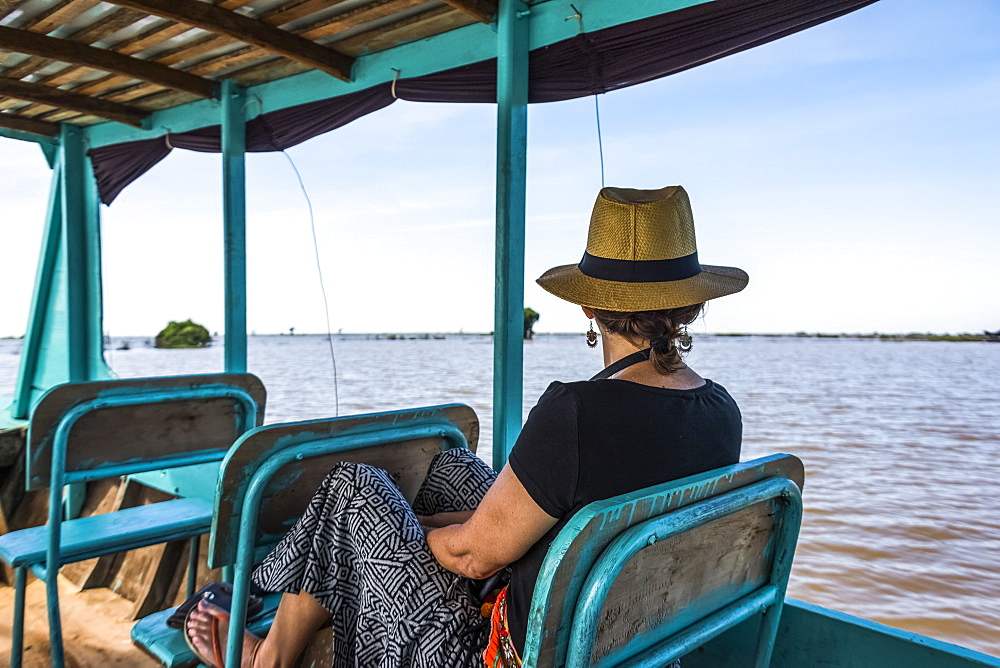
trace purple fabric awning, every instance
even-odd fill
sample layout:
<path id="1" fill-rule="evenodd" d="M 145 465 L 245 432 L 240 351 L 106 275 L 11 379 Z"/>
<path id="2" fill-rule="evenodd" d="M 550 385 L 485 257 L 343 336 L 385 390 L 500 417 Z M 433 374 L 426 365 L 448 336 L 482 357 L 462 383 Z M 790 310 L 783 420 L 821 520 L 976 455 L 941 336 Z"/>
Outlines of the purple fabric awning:
<path id="1" fill-rule="evenodd" d="M 530 52 L 529 103 L 552 102 L 602 93 L 660 78 L 757 46 L 838 17 L 873 3 L 877 0 L 715 0 L 681 10 L 581 35 Z M 280 151 L 345 125 L 361 117 L 385 107 L 394 101 L 389 82 L 353 93 L 267 113 L 247 122 L 247 152 Z M 220 127 L 216 125 L 159 138 L 111 145 L 89 150 L 102 203 L 110 204 L 124 188 L 177 148 L 208 152 L 220 152 Z M 396 82 L 395 94 L 399 99 L 423 102 L 494 102 L 496 98 L 496 58 L 457 68 Z"/>

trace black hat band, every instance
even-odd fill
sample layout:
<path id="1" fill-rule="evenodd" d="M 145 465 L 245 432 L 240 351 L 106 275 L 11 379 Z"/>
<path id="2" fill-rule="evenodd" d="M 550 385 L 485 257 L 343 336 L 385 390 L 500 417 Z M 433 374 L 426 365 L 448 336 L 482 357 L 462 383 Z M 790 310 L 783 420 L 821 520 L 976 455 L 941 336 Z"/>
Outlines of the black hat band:
<path id="1" fill-rule="evenodd" d="M 701 271 L 701 266 L 698 260 L 697 252 L 682 257 L 660 260 L 622 260 L 598 257 L 585 252 L 583 258 L 578 266 L 582 273 L 592 278 L 627 283 L 679 281 L 698 275 Z"/>

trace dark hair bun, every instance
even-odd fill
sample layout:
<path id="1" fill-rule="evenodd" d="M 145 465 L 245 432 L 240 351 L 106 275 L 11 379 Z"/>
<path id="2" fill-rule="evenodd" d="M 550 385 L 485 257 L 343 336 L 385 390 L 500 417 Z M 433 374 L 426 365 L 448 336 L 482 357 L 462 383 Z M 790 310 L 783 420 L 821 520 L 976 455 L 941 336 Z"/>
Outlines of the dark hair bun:
<path id="1" fill-rule="evenodd" d="M 669 350 L 672 344 L 670 338 L 664 337 L 655 337 L 650 340 L 650 348 L 657 350 Z"/>

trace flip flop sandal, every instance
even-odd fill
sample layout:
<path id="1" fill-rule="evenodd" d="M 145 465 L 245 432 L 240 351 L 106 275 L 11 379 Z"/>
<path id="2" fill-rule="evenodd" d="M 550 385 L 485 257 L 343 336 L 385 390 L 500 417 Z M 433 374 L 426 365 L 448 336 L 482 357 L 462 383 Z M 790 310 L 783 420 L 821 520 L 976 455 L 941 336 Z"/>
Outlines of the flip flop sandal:
<path id="1" fill-rule="evenodd" d="M 189 611 L 197 605 L 199 601 L 205 600 L 230 613 L 231 609 L 233 588 L 231 583 L 212 582 L 205 585 L 178 607 L 174 613 L 166 620 L 166 624 L 172 628 L 179 629 L 183 628 Z M 247 609 L 247 619 L 250 620 L 263 610 L 263 598 L 251 593 L 248 600 Z"/>
<path id="2" fill-rule="evenodd" d="M 224 668 L 225 652 L 221 640 L 219 630 L 219 622 L 221 615 L 212 614 L 210 627 L 212 651 L 212 657 L 208 657 L 202 654 L 198 648 L 193 643 L 189 633 L 189 620 L 191 613 L 196 609 L 192 606 L 188 611 L 183 624 L 183 633 L 185 641 L 198 661 L 206 666 L 217 668 Z"/>

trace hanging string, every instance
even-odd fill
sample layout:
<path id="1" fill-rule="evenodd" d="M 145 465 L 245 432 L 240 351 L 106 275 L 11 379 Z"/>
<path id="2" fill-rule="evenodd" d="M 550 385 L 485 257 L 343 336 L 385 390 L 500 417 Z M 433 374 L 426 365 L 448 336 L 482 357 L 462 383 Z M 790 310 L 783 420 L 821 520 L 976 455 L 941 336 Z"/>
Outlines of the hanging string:
<path id="1" fill-rule="evenodd" d="M 594 95 L 596 121 L 601 177 L 601 187 L 605 188 L 605 171 L 602 134 L 601 130 L 599 98 L 598 93 Z M 584 35 L 583 13 L 573 4 L 569 5 L 575 13 L 564 18 L 567 21 L 577 19 L 578 25 L 579 35 Z"/>
<path id="2" fill-rule="evenodd" d="M 601 184 L 602 190 L 605 186 L 605 170 L 603 146 L 600 115 L 599 96 L 595 94 L 594 98 L 598 144 L 600 161 Z"/>
<path id="3" fill-rule="evenodd" d="M 339 395 L 337 367 L 332 337 L 332 331 L 330 321 L 330 313 L 328 299 L 323 278 L 318 245 L 313 207 L 309 196 L 300 173 L 288 151 L 282 150 L 294 172 L 306 201 L 309 213 L 310 224 L 314 246 L 314 252 L 321 291 L 324 305 L 327 331 L 327 339 L 333 371 L 335 406 L 335 416 L 339 416 Z"/>

